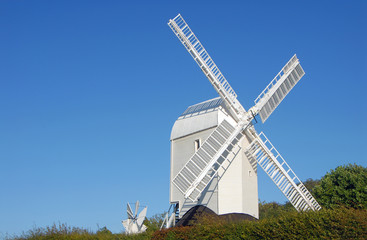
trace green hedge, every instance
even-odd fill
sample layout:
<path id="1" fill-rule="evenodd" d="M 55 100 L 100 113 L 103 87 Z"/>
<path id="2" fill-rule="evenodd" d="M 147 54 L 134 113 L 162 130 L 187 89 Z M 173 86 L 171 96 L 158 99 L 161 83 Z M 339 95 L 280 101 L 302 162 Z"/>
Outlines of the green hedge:
<path id="1" fill-rule="evenodd" d="M 126 240 L 147 240 L 152 238 L 153 231 L 140 234 L 133 235 L 119 234 L 114 234 L 105 227 L 101 228 L 96 232 L 94 232 L 81 228 L 67 226 L 66 224 L 55 224 L 50 227 L 36 227 L 26 232 L 19 236 L 6 236 L 5 239 L 8 240 Z"/>
<path id="2" fill-rule="evenodd" d="M 162 231 L 155 232 L 152 239 L 367 239 L 367 210 L 361 210 L 341 208 L 333 210 L 322 210 L 318 212 L 311 212 L 303 213 L 291 212 L 275 218 L 269 218 L 255 222 L 246 221 L 234 224 L 227 224 L 214 221 L 211 223 L 206 222 L 193 227 L 174 228 Z"/>
<path id="3" fill-rule="evenodd" d="M 151 231 L 145 233 L 130 236 L 123 234 L 113 234 L 106 228 L 101 228 L 98 232 L 94 233 L 80 228 L 72 228 L 62 224 L 44 228 L 36 228 L 25 233 L 21 236 L 7 238 L 10 239 L 40 240 L 57 239 L 80 240 L 99 239 L 103 240 L 118 239 L 136 240 L 145 239 L 216 239 L 320 239 L 367 239 L 367 209 L 354 209 L 340 208 L 338 209 L 324 209 L 318 212 L 308 212 L 304 213 L 292 212 L 288 212 L 276 217 L 271 217 L 257 221 L 245 221 L 237 223 L 226 223 L 212 217 L 204 217 L 199 220 L 199 224 L 193 227 L 177 227 L 155 232 Z"/>

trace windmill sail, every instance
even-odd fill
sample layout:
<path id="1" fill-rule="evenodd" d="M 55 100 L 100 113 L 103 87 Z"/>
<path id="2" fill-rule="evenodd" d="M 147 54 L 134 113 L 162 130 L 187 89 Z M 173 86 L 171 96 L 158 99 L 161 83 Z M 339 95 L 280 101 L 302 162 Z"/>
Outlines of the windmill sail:
<path id="1" fill-rule="evenodd" d="M 292 170 L 279 153 L 267 138 L 264 133 L 260 133 L 250 145 L 246 151 L 246 155 L 251 159 L 251 158 L 257 161 L 258 163 L 272 180 L 298 211 L 313 210 L 319 210 L 322 208 L 320 206 L 307 189 Z"/>
<path id="2" fill-rule="evenodd" d="M 256 99 L 255 102 L 255 107 L 260 115 L 263 124 L 271 114 L 281 102 L 290 91 L 298 82 L 304 75 L 305 73 L 302 68 L 296 55 L 294 55 L 270 83 Z"/>
<path id="3" fill-rule="evenodd" d="M 187 24 L 183 18 L 179 13 L 174 19 L 170 20 L 168 24 L 184 46 L 194 59 L 197 63 L 210 82 L 218 93 L 225 102 L 229 109 L 233 117 L 238 120 L 238 115 L 242 116 L 246 113 L 244 109 L 237 99 L 237 95 L 205 49 L 198 39 Z"/>
<path id="4" fill-rule="evenodd" d="M 129 203 L 127 203 L 127 211 L 128 217 L 132 219 L 133 217 L 134 219 L 134 215 L 132 211 L 131 207 Z"/>
<path id="5" fill-rule="evenodd" d="M 234 127 L 225 120 L 223 120 L 202 145 L 178 173 L 173 180 L 173 182 L 176 186 L 186 197 L 193 201 L 197 200 L 201 193 L 210 182 L 219 168 L 224 162 L 233 160 L 233 156 L 239 151 L 239 146 L 236 146 L 239 141 L 243 136 L 242 132 L 247 126 L 239 124 Z"/>
<path id="6" fill-rule="evenodd" d="M 139 206 L 140 204 L 138 200 L 135 205 L 135 217 L 134 215 L 135 219 L 138 213 Z"/>
<path id="7" fill-rule="evenodd" d="M 137 224 L 140 226 L 142 226 L 143 222 L 145 219 L 147 212 L 147 207 L 145 207 L 139 214 L 137 218 Z"/>

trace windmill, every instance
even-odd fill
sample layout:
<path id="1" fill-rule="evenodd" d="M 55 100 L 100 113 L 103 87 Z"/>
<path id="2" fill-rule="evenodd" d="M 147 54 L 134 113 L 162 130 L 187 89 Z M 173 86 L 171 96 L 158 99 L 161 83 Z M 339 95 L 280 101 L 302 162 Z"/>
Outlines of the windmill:
<path id="1" fill-rule="evenodd" d="M 122 221 L 122 223 L 125 229 L 127 234 L 133 234 L 145 232 L 147 228 L 143 223 L 145 219 L 147 211 L 147 207 L 145 207 L 138 215 L 139 206 L 139 202 L 138 200 L 135 204 L 135 213 L 133 213 L 131 207 L 129 203 L 127 203 L 127 211 L 128 219 Z"/>
<path id="2" fill-rule="evenodd" d="M 192 207 L 198 205 L 205 205 L 218 214 L 223 214 L 236 212 L 250 214 L 258 219 L 257 165 L 259 165 L 298 211 L 313 210 L 320 210 L 320 206 L 268 139 L 262 131 L 259 135 L 253 126 L 252 122 L 258 114 L 264 123 L 284 98 L 305 74 L 296 55 L 292 57 L 264 90 L 255 101 L 255 105 L 247 111 L 243 107 L 237 99 L 237 95 L 198 39 L 179 13 L 174 19 L 170 19 L 168 24 L 174 33 L 185 47 L 218 93 L 219 97 L 189 107 L 176 121 L 171 133 L 171 169 L 170 202 L 176 210 L 166 216 L 166 228 L 174 225 L 174 218 L 180 218 Z"/>

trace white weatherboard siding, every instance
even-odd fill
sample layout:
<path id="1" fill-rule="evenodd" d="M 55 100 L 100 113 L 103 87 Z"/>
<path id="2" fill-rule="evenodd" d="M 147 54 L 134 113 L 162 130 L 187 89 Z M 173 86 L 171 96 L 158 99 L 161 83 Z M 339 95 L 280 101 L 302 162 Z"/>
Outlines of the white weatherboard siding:
<path id="1" fill-rule="evenodd" d="M 243 212 L 244 212 L 257 218 L 259 218 L 258 197 L 258 189 L 257 166 L 256 161 L 253 166 L 251 164 L 245 155 L 244 151 L 241 151 L 242 159 L 243 159 L 242 164 L 242 169 L 243 173 L 242 177 L 243 187 L 242 195 L 243 203 Z M 249 144 L 249 140 L 246 138 L 243 139 L 242 149 L 246 149 Z"/>
<path id="2" fill-rule="evenodd" d="M 223 175 L 218 184 L 218 214 L 235 213 L 245 213 L 258 218 L 258 200 L 257 179 L 256 164 L 254 170 L 243 151 L 240 151 L 230 166 Z M 241 142 L 242 149 L 245 149 L 249 144 L 248 138 L 244 137 Z M 219 173 L 221 175 L 224 170 Z"/>
<path id="3" fill-rule="evenodd" d="M 235 213 L 245 213 L 258 218 L 258 205 L 257 176 L 256 169 L 254 170 L 243 152 L 249 143 L 246 137 L 242 139 L 241 143 L 242 149 L 223 174 L 223 170 L 219 170 L 217 176 L 213 178 L 211 182 L 203 192 L 198 201 L 194 202 L 185 199 L 183 193 L 179 191 L 172 181 L 177 174 L 195 152 L 195 140 L 200 139 L 201 145 L 218 125 L 221 121 L 226 120 L 234 126 L 235 122 L 227 113 L 219 97 L 190 107 L 179 118 L 175 123 L 172 129 L 171 136 L 171 144 L 170 203 L 179 203 L 180 218 L 192 207 L 199 204 L 209 208 L 218 214 Z M 220 181 L 217 177 L 221 176 Z"/>
<path id="4" fill-rule="evenodd" d="M 243 185 L 242 180 L 242 160 L 239 153 L 233 161 L 229 167 L 223 175 L 218 184 L 218 206 L 219 204 L 218 210 L 218 214 L 221 214 L 237 212 L 242 212 L 243 209 L 242 206 L 243 203 L 242 198 Z M 222 170 L 219 174 L 221 175 Z"/>

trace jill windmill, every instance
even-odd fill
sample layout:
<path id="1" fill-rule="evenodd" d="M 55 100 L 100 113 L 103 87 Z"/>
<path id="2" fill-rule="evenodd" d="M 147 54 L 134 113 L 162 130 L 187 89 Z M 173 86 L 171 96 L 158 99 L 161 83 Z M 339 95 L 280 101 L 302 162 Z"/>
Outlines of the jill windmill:
<path id="1" fill-rule="evenodd" d="M 257 163 L 262 168 L 298 211 L 311 210 L 320 210 L 320 206 L 305 187 L 275 148 L 263 133 L 258 134 L 254 128 L 252 121 L 256 115 L 260 115 L 263 124 L 289 92 L 305 74 L 295 54 L 275 77 L 255 101 L 255 105 L 247 111 L 243 107 L 237 99 L 237 95 L 198 39 L 187 24 L 180 14 L 173 19 L 169 20 L 168 25 L 197 63 L 205 75 L 218 93 L 220 97 L 191 106 L 181 115 L 175 123 L 171 133 L 171 173 L 170 194 L 171 212 L 166 219 L 166 227 L 170 227 L 190 209 L 197 205 L 203 205 L 218 214 L 235 213 L 245 213 L 258 218 Z"/>

